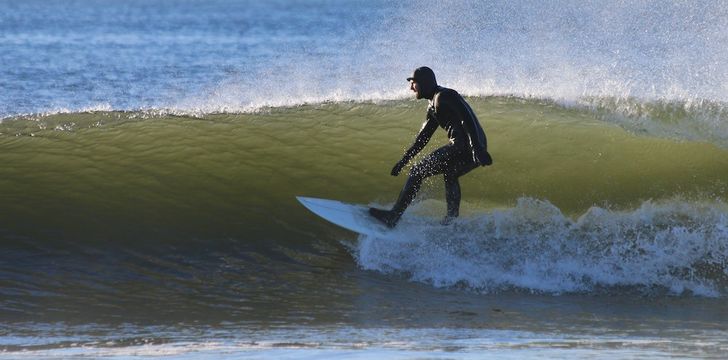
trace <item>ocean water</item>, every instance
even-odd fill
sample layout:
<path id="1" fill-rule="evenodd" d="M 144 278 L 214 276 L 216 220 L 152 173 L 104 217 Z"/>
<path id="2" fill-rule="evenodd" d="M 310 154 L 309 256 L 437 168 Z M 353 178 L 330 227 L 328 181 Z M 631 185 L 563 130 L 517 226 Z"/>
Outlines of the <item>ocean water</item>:
<path id="1" fill-rule="evenodd" d="M 118 358 L 212 359 L 309 358 L 477 359 L 484 358 L 724 358 L 728 348 L 728 123 L 728 5 L 719 1 L 497 1 L 401 2 L 369 1 L 27 0 L 0 3 L 0 357 L 16 359 Z M 414 100 L 404 79 L 421 64 L 434 68 L 440 83 L 464 94 L 485 127 L 495 164 L 463 176 L 463 216 L 447 227 L 439 224 L 445 210 L 442 178 L 431 178 L 390 241 L 356 235 L 317 218 L 294 200 L 298 194 L 372 205 L 391 205 L 405 179 L 388 174 L 423 122 L 427 102 Z M 423 154 L 447 140 L 439 131 Z"/>

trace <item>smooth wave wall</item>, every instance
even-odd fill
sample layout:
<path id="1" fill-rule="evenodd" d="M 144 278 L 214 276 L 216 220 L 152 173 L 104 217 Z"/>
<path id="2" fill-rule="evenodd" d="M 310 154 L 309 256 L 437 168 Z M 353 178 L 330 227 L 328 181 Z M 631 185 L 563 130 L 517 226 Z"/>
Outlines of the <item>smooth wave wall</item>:
<path id="1" fill-rule="evenodd" d="M 268 218 L 280 218 L 297 207 L 296 195 L 317 196 L 361 203 L 393 201 L 404 179 L 389 176 L 389 170 L 413 139 L 423 120 L 424 104 L 412 100 L 382 104 L 345 103 L 276 109 L 264 113 L 207 115 L 201 118 L 148 113 L 103 112 L 15 118 L 0 124 L 1 159 L 3 163 L 0 183 L 5 199 L 3 223 L 11 227 L 49 222 L 81 231 L 95 226 L 83 225 L 86 217 L 102 232 L 106 222 L 168 227 L 243 230 L 246 226 L 266 232 Z M 514 206 L 518 198 L 525 196 L 548 200 L 569 216 L 580 215 L 592 206 L 608 204 L 619 209 L 635 208 L 649 199 L 670 199 L 677 196 L 700 201 L 725 200 L 728 160 L 723 149 L 706 141 L 677 141 L 634 134 L 598 120 L 592 112 L 564 108 L 553 103 L 505 98 L 470 98 L 488 134 L 495 165 L 472 172 L 462 179 L 464 197 L 475 210 Z M 424 186 L 423 199 L 442 197 L 442 184 L 435 177 Z M 445 137 L 437 134 L 423 154 L 446 141 Z"/>

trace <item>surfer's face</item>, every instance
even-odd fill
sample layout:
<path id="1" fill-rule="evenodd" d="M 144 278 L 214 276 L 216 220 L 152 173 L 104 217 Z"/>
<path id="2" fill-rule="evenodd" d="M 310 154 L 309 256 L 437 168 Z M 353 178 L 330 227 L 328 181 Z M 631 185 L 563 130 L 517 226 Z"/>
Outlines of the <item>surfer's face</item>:
<path id="1" fill-rule="evenodd" d="M 410 89 L 415 93 L 416 99 L 421 99 L 422 97 L 421 90 L 419 84 L 413 80 L 410 80 Z"/>

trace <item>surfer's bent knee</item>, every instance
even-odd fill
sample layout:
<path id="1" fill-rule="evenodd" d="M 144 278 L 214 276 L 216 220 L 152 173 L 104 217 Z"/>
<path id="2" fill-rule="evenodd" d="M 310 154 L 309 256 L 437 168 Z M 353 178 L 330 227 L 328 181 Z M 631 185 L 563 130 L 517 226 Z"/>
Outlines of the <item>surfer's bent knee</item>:
<path id="1" fill-rule="evenodd" d="M 416 164 L 410 169 L 409 173 L 409 177 L 414 178 L 422 179 L 426 178 L 431 175 L 429 174 L 428 173 L 428 165 L 425 163 L 420 162 Z"/>

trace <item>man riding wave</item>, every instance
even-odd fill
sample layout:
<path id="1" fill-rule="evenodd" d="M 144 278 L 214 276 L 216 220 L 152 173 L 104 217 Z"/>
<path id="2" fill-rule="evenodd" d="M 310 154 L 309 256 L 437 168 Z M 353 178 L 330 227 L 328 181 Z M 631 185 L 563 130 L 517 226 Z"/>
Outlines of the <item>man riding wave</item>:
<path id="1" fill-rule="evenodd" d="M 459 215 L 459 211 L 461 195 L 459 178 L 477 167 L 491 165 L 493 160 L 487 150 L 487 138 L 474 112 L 461 95 L 454 90 L 438 86 L 434 72 L 429 67 L 420 67 L 415 70 L 412 76 L 406 79 L 410 82 L 410 89 L 414 92 L 417 99 L 429 99 L 426 120 L 411 147 L 407 150 L 402 158 L 392 169 L 391 175 L 397 176 L 401 171 L 426 145 L 439 126 L 447 132 L 449 143 L 432 152 L 411 168 L 408 178 L 396 202 L 391 210 L 370 208 L 371 215 L 391 228 L 395 226 L 406 209 L 416 196 L 424 179 L 434 175 L 443 174 L 446 188 L 447 215 L 444 222 L 448 223 Z"/>

